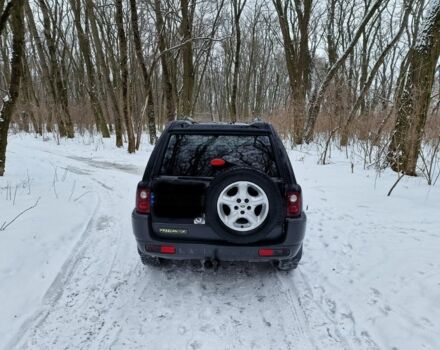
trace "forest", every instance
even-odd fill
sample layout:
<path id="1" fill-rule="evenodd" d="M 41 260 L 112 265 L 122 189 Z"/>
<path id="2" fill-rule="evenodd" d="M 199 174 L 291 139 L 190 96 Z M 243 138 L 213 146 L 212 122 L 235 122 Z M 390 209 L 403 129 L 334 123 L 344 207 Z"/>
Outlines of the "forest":
<path id="1" fill-rule="evenodd" d="M 332 147 L 344 148 L 355 145 L 362 150 L 365 165 L 381 169 L 390 167 L 402 176 L 422 174 L 430 184 L 434 184 L 439 163 L 440 133 L 440 73 L 438 63 L 440 51 L 440 2 L 432 0 L 147 0 L 0 0 L 0 176 L 5 172 L 7 139 L 9 133 L 25 132 L 43 136 L 48 133 L 58 138 L 73 138 L 86 132 L 97 133 L 106 139 L 114 134 L 116 145 L 134 153 L 145 136 L 153 145 L 167 123 L 177 118 L 190 118 L 196 121 L 245 122 L 260 119 L 273 123 L 290 148 L 314 142 L 321 148 L 323 165 Z"/>
<path id="2" fill-rule="evenodd" d="M 0 349 L 173 349 L 439 350 L 440 302 L 440 0 L 0 0 Z"/>

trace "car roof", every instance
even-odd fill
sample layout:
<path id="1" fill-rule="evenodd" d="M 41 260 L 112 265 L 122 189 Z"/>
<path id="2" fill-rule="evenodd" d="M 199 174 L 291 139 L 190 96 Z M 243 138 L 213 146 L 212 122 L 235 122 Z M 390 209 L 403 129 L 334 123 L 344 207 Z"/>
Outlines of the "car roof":
<path id="1" fill-rule="evenodd" d="M 260 132 L 271 133 L 273 130 L 272 126 L 266 122 L 258 121 L 251 123 L 233 123 L 211 122 L 206 122 L 200 123 L 189 120 L 178 120 L 170 123 L 167 129 L 171 132 L 210 132 L 208 131 L 217 132 L 246 132 L 244 133 L 253 132 Z"/>

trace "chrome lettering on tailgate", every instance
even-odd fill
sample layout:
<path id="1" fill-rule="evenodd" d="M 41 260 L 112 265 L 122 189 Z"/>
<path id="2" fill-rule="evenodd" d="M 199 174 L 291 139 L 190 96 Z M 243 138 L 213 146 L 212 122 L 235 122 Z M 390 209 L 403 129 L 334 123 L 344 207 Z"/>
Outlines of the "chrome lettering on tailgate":
<path id="1" fill-rule="evenodd" d="M 159 231 L 160 233 L 169 234 L 184 235 L 188 233 L 188 230 L 186 229 L 167 228 L 166 228 L 159 228 Z"/>

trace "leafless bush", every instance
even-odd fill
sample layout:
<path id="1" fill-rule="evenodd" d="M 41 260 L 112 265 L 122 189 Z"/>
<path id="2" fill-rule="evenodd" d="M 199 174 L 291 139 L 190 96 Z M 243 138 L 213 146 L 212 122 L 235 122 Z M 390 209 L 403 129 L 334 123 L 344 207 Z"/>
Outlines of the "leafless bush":
<path id="1" fill-rule="evenodd" d="M 424 177 L 426 178 L 428 185 L 435 185 L 438 180 L 440 176 L 440 136 L 435 139 L 428 141 L 424 144 L 420 152 L 420 156 L 421 162 L 420 166 L 418 167 Z"/>

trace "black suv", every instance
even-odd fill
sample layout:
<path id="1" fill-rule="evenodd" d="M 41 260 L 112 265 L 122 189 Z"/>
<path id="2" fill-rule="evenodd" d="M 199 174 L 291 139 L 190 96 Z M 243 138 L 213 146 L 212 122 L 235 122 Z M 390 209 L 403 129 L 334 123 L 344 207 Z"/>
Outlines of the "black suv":
<path id="1" fill-rule="evenodd" d="M 219 261 L 271 261 L 282 271 L 296 268 L 301 258 L 306 225 L 306 216 L 302 209 L 302 191 L 296 180 L 284 146 L 273 127 L 269 123 L 257 122 L 249 124 L 196 123 L 188 121 L 174 121 L 166 128 L 154 149 L 148 162 L 142 181 L 138 184 L 135 209 L 132 215 L 133 229 L 141 259 L 144 264 L 159 264 L 163 258 L 176 259 L 198 259 L 215 263 Z"/>

